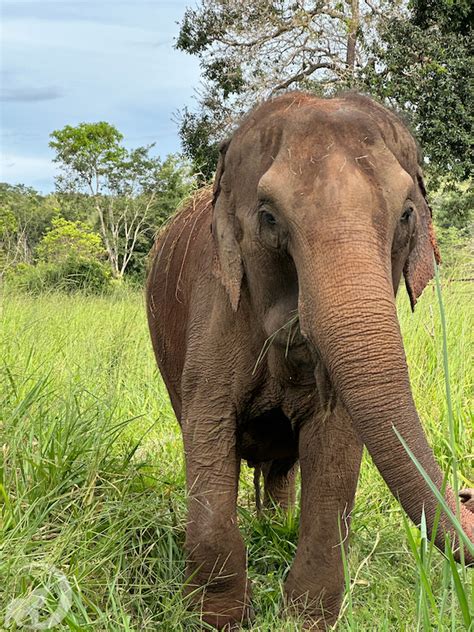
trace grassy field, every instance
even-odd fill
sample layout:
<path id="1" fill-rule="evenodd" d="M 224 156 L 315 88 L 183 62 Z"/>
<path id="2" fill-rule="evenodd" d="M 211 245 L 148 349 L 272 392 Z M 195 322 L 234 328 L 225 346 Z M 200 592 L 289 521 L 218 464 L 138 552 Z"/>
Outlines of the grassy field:
<path id="1" fill-rule="evenodd" d="M 70 587 L 63 620 L 54 629 L 85 630 L 198 630 L 198 616 L 187 611 L 182 597 L 185 500 L 182 445 L 179 430 L 152 355 L 141 293 L 123 293 L 104 298 L 52 295 L 36 298 L 8 295 L 3 299 L 2 328 L 0 539 L 0 628 L 21 629 L 13 624 L 11 603 L 14 598 L 24 598 L 42 582 L 48 585 L 39 615 L 43 622 L 58 606 L 58 588 L 54 586 L 54 568 L 64 573 Z M 354 514 L 346 592 L 339 630 L 463 630 L 469 627 L 474 591 L 474 580 L 464 567 L 454 567 L 428 544 L 420 531 L 408 524 L 369 458 L 365 455 Z M 238 516 L 249 551 L 249 572 L 253 581 L 256 618 L 252 631 L 299 631 L 298 621 L 280 619 L 282 583 L 296 548 L 298 515 L 256 519 L 250 468 L 243 467 Z M 436 293 L 429 288 L 412 317 L 405 296 L 401 297 L 399 308 L 416 403 L 439 462 L 447 469 L 451 460 L 441 324 Z M 472 291 L 467 283 L 444 286 L 454 442 L 461 487 L 472 483 L 473 434 L 468 402 L 472 394 Z"/>

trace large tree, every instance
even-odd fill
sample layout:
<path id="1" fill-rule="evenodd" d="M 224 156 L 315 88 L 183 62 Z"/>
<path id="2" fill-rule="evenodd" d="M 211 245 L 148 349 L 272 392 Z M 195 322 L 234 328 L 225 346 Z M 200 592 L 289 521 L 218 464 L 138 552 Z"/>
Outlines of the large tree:
<path id="1" fill-rule="evenodd" d="M 160 207 L 169 177 L 169 161 L 163 164 L 159 158 L 151 155 L 152 145 L 129 150 L 123 144 L 123 136 L 114 126 L 105 122 L 93 123 L 82 123 L 74 127 L 69 125 L 52 133 L 50 145 L 56 152 L 55 160 L 60 168 L 57 184 L 58 191 L 69 193 L 86 193 L 92 198 L 98 221 L 98 228 L 104 243 L 113 275 L 117 278 L 122 278 L 134 256 L 135 251 L 141 243 L 150 241 L 150 227 L 156 227 L 164 212 Z M 183 195 L 190 182 L 184 176 L 184 166 L 177 176 L 182 186 L 180 191 Z M 172 187 L 176 188 L 176 183 L 171 183 Z"/>
<path id="2" fill-rule="evenodd" d="M 432 175 L 442 177 L 445 182 L 458 182 L 472 178 L 472 134 L 474 91 L 474 74 L 473 43 L 474 5 L 467 0 L 410 0 L 408 7 L 409 11 L 399 15 L 394 14 L 378 22 L 378 38 L 373 41 L 370 53 L 372 58 L 361 72 L 360 83 L 366 89 L 400 109 L 405 111 L 429 161 L 429 168 Z"/>
<path id="3" fill-rule="evenodd" d="M 195 9 L 186 9 L 176 47 L 198 57 L 201 63 L 203 84 L 198 96 L 199 111 L 183 110 L 180 130 L 184 150 L 208 179 L 212 175 L 216 159 L 216 142 L 228 133 L 240 115 L 261 99 L 289 89 L 301 88 L 327 95 L 346 88 L 361 89 L 406 112 L 430 162 L 432 172 L 447 174 L 454 180 L 466 179 L 472 171 L 468 148 L 472 125 L 472 4 L 466 0 L 397 0 L 390 2 L 383 0 L 202 0 Z"/>
<path id="4" fill-rule="evenodd" d="M 383 7 L 397 7 L 401 3 L 382 0 L 202 0 L 197 8 L 187 9 L 182 20 L 179 36 L 176 44 L 178 48 L 199 57 L 202 70 L 203 85 L 199 95 L 199 114 L 185 110 L 182 117 L 181 134 L 184 150 L 207 177 L 212 172 L 216 160 L 215 142 L 229 131 L 237 118 L 259 100 L 289 89 L 302 88 L 326 94 L 341 86 L 350 87 L 354 85 L 360 68 L 366 63 L 366 49 L 373 39 L 376 23 Z"/>

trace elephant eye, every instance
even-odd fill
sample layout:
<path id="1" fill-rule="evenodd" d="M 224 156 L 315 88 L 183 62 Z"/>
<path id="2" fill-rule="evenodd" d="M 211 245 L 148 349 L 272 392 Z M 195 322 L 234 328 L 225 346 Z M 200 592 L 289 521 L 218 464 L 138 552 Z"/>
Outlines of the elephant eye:
<path id="1" fill-rule="evenodd" d="M 400 221 L 403 223 L 407 223 L 409 219 L 413 213 L 414 210 L 412 206 L 407 206 L 409 207 L 406 207 L 401 216 Z"/>
<path id="2" fill-rule="evenodd" d="M 273 226 L 276 224 L 276 220 L 272 213 L 271 213 L 267 211 L 262 211 L 261 215 L 262 219 L 263 222 L 271 226 Z"/>

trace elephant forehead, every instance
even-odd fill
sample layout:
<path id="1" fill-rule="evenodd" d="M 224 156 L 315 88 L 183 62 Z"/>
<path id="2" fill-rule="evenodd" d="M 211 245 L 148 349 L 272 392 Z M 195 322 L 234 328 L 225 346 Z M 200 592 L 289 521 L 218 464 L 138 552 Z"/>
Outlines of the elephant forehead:
<path id="1" fill-rule="evenodd" d="M 290 169 L 298 173 L 314 171 L 325 167 L 323 163 L 335 153 L 343 154 L 346 160 L 360 160 L 371 154 L 373 158 L 378 159 L 378 154 L 388 151 L 377 124 L 367 114 L 359 112 L 346 106 L 328 110 L 317 107 L 310 101 L 310 105 L 286 111 L 271 112 L 266 116 L 261 116 L 245 124 L 239 129 L 230 145 L 228 156 L 228 164 L 233 166 L 240 176 L 246 171 L 249 177 L 258 179 L 276 162 L 284 161 L 289 165 Z"/>
<path id="2" fill-rule="evenodd" d="M 268 167 L 277 157 L 282 150 L 286 151 L 290 147 L 296 152 L 301 146 L 301 138 L 306 139 L 309 133 L 318 137 L 318 146 L 322 146 L 323 135 L 327 137 L 332 119 L 329 113 L 341 107 L 340 103 L 336 100 L 323 100 L 306 97 L 301 102 L 293 97 L 263 104 L 247 117 L 236 131 L 228 151 L 228 157 L 229 163 L 240 169 L 247 169 L 255 174 L 255 169 L 262 171 L 262 167 Z"/>
<path id="3" fill-rule="evenodd" d="M 235 135 L 234 149 L 246 156 L 250 153 L 258 153 L 262 156 L 271 154 L 275 158 L 282 148 L 292 147 L 295 154 L 306 151 L 306 144 L 311 143 L 316 153 L 324 152 L 331 143 L 338 143 L 356 149 L 358 144 L 363 143 L 367 145 L 375 143 L 380 136 L 379 127 L 370 115 L 341 100 L 308 99 L 300 103 L 293 103 L 283 108 L 269 108 L 268 103 L 262 106 L 240 126 Z"/>
<path id="4" fill-rule="evenodd" d="M 335 208 L 347 209 L 360 208 L 385 210 L 393 204 L 396 208 L 401 202 L 412 184 L 411 178 L 401 167 L 388 150 L 377 152 L 367 152 L 356 156 L 335 145 L 326 154 L 316 159 L 310 152 L 306 157 L 299 154 L 295 155 L 290 151 L 280 153 L 278 158 L 259 180 L 257 190 L 259 198 L 274 200 L 277 205 L 288 210 L 293 209 L 301 215 L 301 209 L 319 207 L 329 212 Z"/>
<path id="5" fill-rule="evenodd" d="M 230 145 L 227 164 L 230 187 L 237 191 L 237 196 L 248 205 L 257 193 L 260 198 L 273 199 L 288 212 L 293 208 L 301 215 L 300 207 L 308 205 L 326 208 L 339 206 L 386 210 L 391 205 L 396 209 L 413 181 L 399 163 L 378 124 L 372 115 L 343 100 L 322 101 L 318 99 L 309 98 L 295 102 L 283 99 L 284 109 L 273 104 L 263 106 L 240 127 Z"/>

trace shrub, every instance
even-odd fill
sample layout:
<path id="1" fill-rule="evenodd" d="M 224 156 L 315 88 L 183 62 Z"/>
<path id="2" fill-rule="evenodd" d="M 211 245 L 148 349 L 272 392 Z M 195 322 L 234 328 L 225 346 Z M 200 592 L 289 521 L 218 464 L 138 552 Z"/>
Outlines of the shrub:
<path id="1" fill-rule="evenodd" d="M 437 225 L 441 228 L 446 230 L 452 228 L 457 229 L 459 238 L 468 238 L 472 230 L 474 219 L 474 187 L 465 185 L 456 189 L 445 190 L 441 193 L 434 197 L 433 202 L 434 217 Z"/>
<path id="2" fill-rule="evenodd" d="M 72 222 L 60 217 L 54 219 L 51 228 L 41 240 L 36 250 L 37 260 L 36 265 L 22 263 L 11 269 L 7 275 L 7 282 L 11 287 L 34 294 L 53 290 L 65 292 L 72 292 L 81 291 L 89 293 L 102 293 L 110 287 L 111 273 L 104 261 L 105 252 L 99 235 L 95 233 L 84 223 L 77 221 Z"/>
<path id="3" fill-rule="evenodd" d="M 101 293 L 107 291 L 110 287 L 111 273 L 101 261 L 70 258 L 56 263 L 40 262 L 36 265 L 26 264 L 20 264 L 10 271 L 7 276 L 7 282 L 13 288 L 33 294 L 39 294 L 43 292 L 55 290 L 70 293 L 78 291 L 89 293 Z"/>
<path id="4" fill-rule="evenodd" d="M 455 270 L 461 274 L 465 274 L 462 271 L 465 267 L 467 276 L 473 276 L 469 271 L 469 267 L 472 266 L 472 254 L 473 246 L 472 239 L 466 236 L 464 231 L 453 226 L 445 228 L 436 224 L 436 237 L 440 250 L 443 267 Z"/>
<path id="5" fill-rule="evenodd" d="M 106 254 L 99 235 L 91 230 L 85 223 L 78 221 L 69 221 L 59 216 L 52 221 L 52 227 L 41 240 L 35 251 L 39 261 L 51 261 L 58 262 L 72 259 L 89 261 L 94 260 L 98 261 L 104 259 Z"/>

